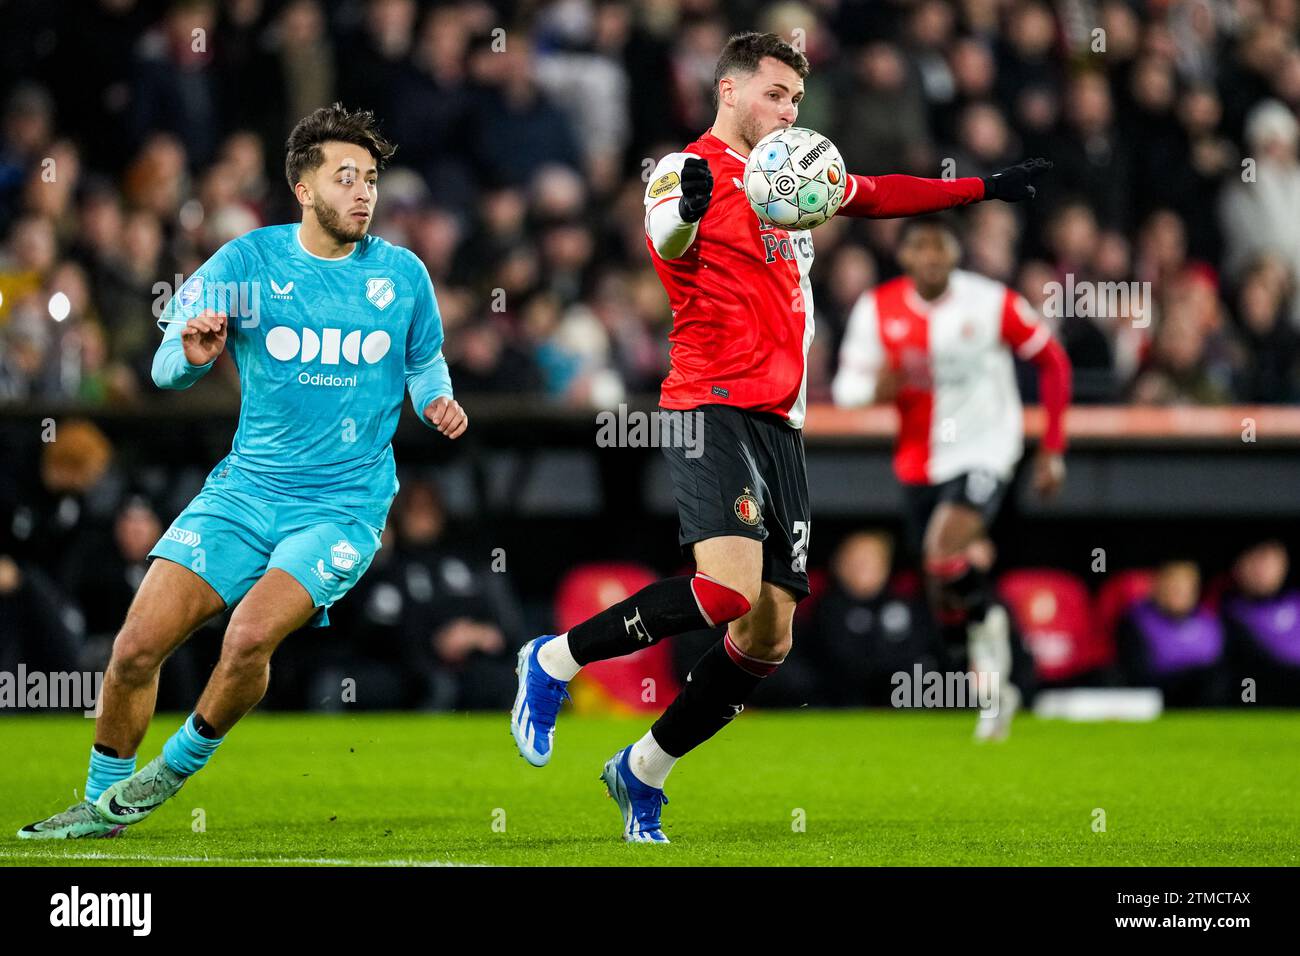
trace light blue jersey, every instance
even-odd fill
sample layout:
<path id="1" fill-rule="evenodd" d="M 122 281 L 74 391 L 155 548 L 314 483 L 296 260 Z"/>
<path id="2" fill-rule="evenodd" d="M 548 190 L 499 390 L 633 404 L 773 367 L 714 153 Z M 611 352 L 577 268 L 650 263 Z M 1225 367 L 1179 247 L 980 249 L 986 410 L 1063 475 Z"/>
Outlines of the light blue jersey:
<path id="1" fill-rule="evenodd" d="M 451 381 L 442 352 L 442 321 L 427 270 L 414 253 L 374 236 L 365 236 L 344 259 L 324 259 L 305 250 L 298 238 L 298 224 L 260 228 L 225 244 L 195 272 L 164 309 L 162 319 L 188 319 L 209 308 L 228 314 L 226 347 L 239 369 L 239 426 L 231 452 L 213 471 L 228 471 L 236 483 L 281 497 L 328 502 L 372 515 L 381 526 L 398 487 L 391 443 L 406 388 L 418 416 L 433 399 L 451 394 Z M 188 388 L 212 366 L 190 366 L 181 347 L 181 322 L 169 323 L 153 364 L 153 378 L 160 388 Z"/>
<path id="2" fill-rule="evenodd" d="M 212 367 L 189 365 L 180 342 L 185 321 L 209 308 L 227 314 L 227 347 L 238 369 L 242 391 L 239 421 L 231 452 L 211 472 L 202 492 L 170 528 L 153 554 L 187 564 L 207 579 L 230 605 L 269 567 L 282 567 L 300 579 L 323 608 L 345 592 L 369 564 L 398 485 L 391 442 L 406 390 L 418 415 L 436 398 L 453 394 L 442 350 L 443 331 L 431 280 L 422 262 L 411 252 L 372 235 L 359 240 L 348 257 L 327 260 L 304 249 L 295 224 L 260 228 L 225 244 L 189 278 L 167 305 L 159 321 L 166 333 L 153 361 L 153 380 L 161 388 L 188 388 Z"/>

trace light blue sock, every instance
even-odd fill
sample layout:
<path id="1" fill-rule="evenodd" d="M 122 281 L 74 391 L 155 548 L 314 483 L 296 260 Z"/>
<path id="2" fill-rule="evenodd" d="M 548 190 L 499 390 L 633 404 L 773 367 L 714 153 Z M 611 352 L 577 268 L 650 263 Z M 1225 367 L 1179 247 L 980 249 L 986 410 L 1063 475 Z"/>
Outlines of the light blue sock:
<path id="1" fill-rule="evenodd" d="M 191 714 L 179 729 L 166 742 L 163 749 L 163 757 L 168 766 L 176 772 L 187 776 L 196 772 L 206 764 L 225 737 L 213 739 L 202 736 L 198 731 L 194 722 L 196 714 Z"/>
<path id="2" fill-rule="evenodd" d="M 93 803 L 110 786 L 133 775 L 136 769 L 136 757 L 123 758 L 107 756 L 92 748 L 85 789 L 85 798 Z"/>

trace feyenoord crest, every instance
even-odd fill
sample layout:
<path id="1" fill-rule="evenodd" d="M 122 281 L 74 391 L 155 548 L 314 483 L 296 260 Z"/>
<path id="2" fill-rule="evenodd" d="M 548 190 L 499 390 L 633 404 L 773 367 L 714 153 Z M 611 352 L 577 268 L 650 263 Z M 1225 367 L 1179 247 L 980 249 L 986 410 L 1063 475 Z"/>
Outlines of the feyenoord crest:
<path id="1" fill-rule="evenodd" d="M 369 301 L 381 310 L 387 307 L 395 297 L 394 285 L 391 279 L 385 278 L 371 278 L 366 280 L 366 294 Z"/>
<path id="2" fill-rule="evenodd" d="M 736 499 L 734 509 L 736 516 L 743 522 L 752 526 L 757 525 L 761 519 L 761 513 L 758 501 L 750 492 L 750 488 L 745 488 L 743 494 Z"/>
<path id="3" fill-rule="evenodd" d="M 346 539 L 342 539 L 331 548 L 331 562 L 334 567 L 342 571 L 349 571 L 360 561 L 360 556 L 356 549 L 352 547 Z"/>

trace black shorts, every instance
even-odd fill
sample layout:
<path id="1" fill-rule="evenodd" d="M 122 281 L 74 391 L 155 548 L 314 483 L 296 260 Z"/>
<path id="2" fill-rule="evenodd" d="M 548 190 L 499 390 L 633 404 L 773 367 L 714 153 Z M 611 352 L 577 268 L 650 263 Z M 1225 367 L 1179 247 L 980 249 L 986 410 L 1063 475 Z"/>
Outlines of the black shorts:
<path id="1" fill-rule="evenodd" d="M 945 502 L 964 505 L 981 513 L 986 530 L 995 519 L 1010 485 L 991 472 L 979 469 L 961 474 L 947 481 L 935 485 L 903 484 L 905 507 L 906 531 L 909 545 L 918 556 L 922 553 L 926 529 L 933 513 L 939 504 Z"/>
<path id="2" fill-rule="evenodd" d="M 667 459 L 680 521 L 679 541 L 685 554 L 692 555 L 692 544 L 711 538 L 732 535 L 748 537 L 763 542 L 763 580 L 784 587 L 801 599 L 810 593 L 806 568 L 810 535 L 810 510 L 802 430 L 791 427 L 777 415 L 748 411 L 725 405 L 707 405 L 688 411 L 662 410 L 667 415 L 697 415 L 698 443 L 663 442 L 662 449 Z"/>

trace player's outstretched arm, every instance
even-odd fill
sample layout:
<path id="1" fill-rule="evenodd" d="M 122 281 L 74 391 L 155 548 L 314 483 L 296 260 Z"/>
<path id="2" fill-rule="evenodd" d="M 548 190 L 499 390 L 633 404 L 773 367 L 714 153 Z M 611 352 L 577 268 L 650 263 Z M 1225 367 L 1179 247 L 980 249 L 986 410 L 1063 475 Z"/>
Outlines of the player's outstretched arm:
<path id="1" fill-rule="evenodd" d="M 183 389 L 189 387 L 207 372 L 225 347 L 228 328 L 226 314 L 209 309 L 183 323 L 177 322 L 170 325 L 155 354 L 152 366 L 152 378 L 160 389 Z"/>
<path id="2" fill-rule="evenodd" d="M 877 176 L 850 175 L 845 198 L 837 214 L 870 218 L 890 218 L 926 214 L 989 199 L 999 199 L 1010 202 L 1032 199 L 1036 194 L 1035 180 L 1053 166 L 1047 159 L 1033 159 L 983 178 L 965 177 L 951 180 L 923 178 L 900 174 Z"/>

